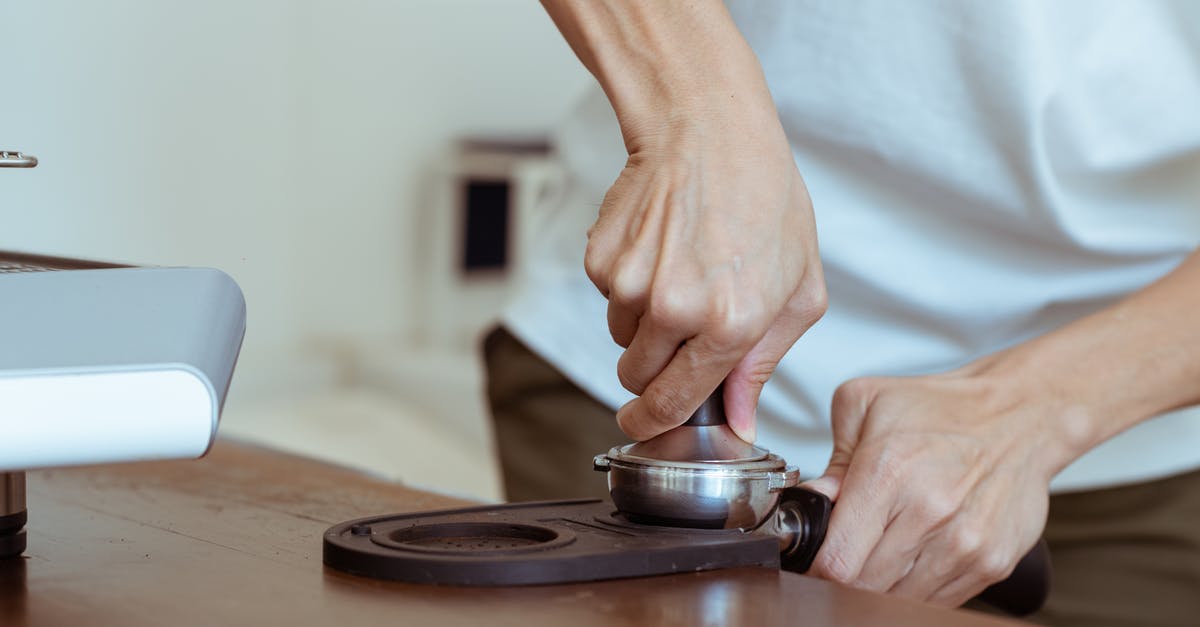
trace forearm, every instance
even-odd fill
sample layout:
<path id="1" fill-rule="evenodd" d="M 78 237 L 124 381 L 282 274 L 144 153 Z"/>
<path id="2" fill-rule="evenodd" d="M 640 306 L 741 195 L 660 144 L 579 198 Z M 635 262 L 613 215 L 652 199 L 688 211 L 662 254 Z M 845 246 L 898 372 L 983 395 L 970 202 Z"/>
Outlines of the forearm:
<path id="1" fill-rule="evenodd" d="M 1129 427 L 1161 413 L 1200 402 L 1200 252 L 1195 252 L 1170 274 L 1112 306 L 1048 334 L 980 362 L 977 367 L 981 373 L 998 374 L 1016 389 L 1033 390 L 1054 401 L 1049 406 L 1058 408 L 1057 414 L 1044 417 L 1055 472 L 1087 451 Z"/>
<path id="2" fill-rule="evenodd" d="M 616 111 L 629 153 L 637 153 L 643 143 L 681 125 L 686 126 L 701 118 L 718 118 L 725 124 L 768 124 L 778 127 L 777 117 L 759 64 L 720 0 L 702 0 L 689 3 L 628 0 L 543 0 L 543 5 L 580 60 L 598 80 Z M 763 129 L 745 128 L 746 133 Z"/>

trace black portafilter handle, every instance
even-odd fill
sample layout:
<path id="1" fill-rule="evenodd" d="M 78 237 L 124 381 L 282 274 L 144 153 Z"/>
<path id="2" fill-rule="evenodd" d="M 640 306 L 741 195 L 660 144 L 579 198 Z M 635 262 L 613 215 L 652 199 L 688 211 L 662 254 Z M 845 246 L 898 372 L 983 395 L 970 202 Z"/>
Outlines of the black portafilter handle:
<path id="1" fill-rule="evenodd" d="M 1038 543 L 1024 556 L 1007 578 L 990 586 L 974 598 L 1014 616 L 1025 616 L 1041 608 L 1049 595 L 1051 568 L 1048 548 L 1044 539 L 1039 539 Z M 807 572 L 824 539 L 834 504 L 823 494 L 801 487 L 783 489 L 780 498 L 780 506 L 788 506 L 797 512 L 802 523 L 802 537 L 798 545 L 781 557 L 780 567 L 784 570 L 801 573 Z"/>
<path id="2" fill-rule="evenodd" d="M 1027 615 L 1041 608 L 1049 595 L 1051 566 L 1048 548 L 1044 539 L 1039 539 L 1038 543 L 1020 560 L 1011 574 L 1004 580 L 990 586 L 978 595 L 976 599 L 1015 616 Z M 834 504 L 824 495 L 800 486 L 782 490 L 780 502 L 792 501 L 803 519 L 804 535 L 799 547 L 781 558 L 781 569 L 802 573 L 808 570 L 823 541 Z M 707 398 L 683 426 L 715 426 L 727 423 L 724 405 L 722 384 Z"/>

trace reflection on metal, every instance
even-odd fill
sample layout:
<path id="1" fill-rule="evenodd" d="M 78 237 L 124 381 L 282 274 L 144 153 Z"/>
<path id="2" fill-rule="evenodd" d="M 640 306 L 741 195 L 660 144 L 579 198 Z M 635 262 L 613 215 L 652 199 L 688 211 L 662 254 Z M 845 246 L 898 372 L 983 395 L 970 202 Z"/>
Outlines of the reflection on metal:
<path id="1" fill-rule="evenodd" d="M 25 490 L 25 474 L 21 472 L 0 473 L 0 567 L 14 560 L 8 559 L 19 556 L 26 548 L 26 533 L 24 528 L 27 520 Z M 2 622 L 4 611 L 4 603 L 0 598 L 0 622 Z M 8 577 L 0 576 L 0 582 L 5 581 Z"/>
<path id="2" fill-rule="evenodd" d="M 32 168 L 37 166 L 38 161 L 35 156 L 26 154 L 13 150 L 0 150 L 0 168 Z"/>
<path id="3" fill-rule="evenodd" d="M 26 509 L 25 482 L 25 474 L 21 472 L 0 473 L 0 517 L 18 513 Z"/>
<path id="4" fill-rule="evenodd" d="M 613 503 L 621 513 L 634 522 L 682 527 L 753 530 L 768 520 L 779 501 L 781 491 L 799 483 L 798 471 L 778 456 L 742 440 L 728 425 L 724 409 L 723 389 L 719 386 L 683 425 L 643 442 L 614 447 L 606 454 L 594 457 L 594 469 L 608 473 L 608 484 Z"/>

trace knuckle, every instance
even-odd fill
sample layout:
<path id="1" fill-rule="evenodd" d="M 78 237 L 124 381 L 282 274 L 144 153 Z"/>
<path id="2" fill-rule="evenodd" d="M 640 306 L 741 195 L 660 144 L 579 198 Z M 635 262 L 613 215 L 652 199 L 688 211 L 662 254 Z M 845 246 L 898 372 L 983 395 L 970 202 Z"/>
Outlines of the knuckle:
<path id="1" fill-rule="evenodd" d="M 704 334 L 713 352 L 720 354 L 731 353 L 746 343 L 743 334 L 735 327 L 729 325 L 723 322 L 711 323 L 706 326 Z"/>
<path id="2" fill-rule="evenodd" d="M 646 283 L 637 270 L 628 265 L 618 264 L 611 272 L 609 279 L 610 301 L 625 305 L 636 304 L 644 298 L 646 289 Z"/>
<path id="3" fill-rule="evenodd" d="M 736 350 L 753 344 L 767 324 L 767 317 L 761 307 L 749 304 L 728 307 L 718 306 L 708 315 L 707 333 L 716 350 L 723 352 Z"/>
<path id="4" fill-rule="evenodd" d="M 871 396 L 874 390 L 874 383 L 870 378 L 862 377 L 844 382 L 836 388 L 833 397 L 833 403 L 835 407 L 849 408 L 866 404 L 864 400 Z"/>
<path id="5" fill-rule="evenodd" d="M 609 291 L 608 278 L 608 267 L 594 245 L 593 240 L 589 242 L 586 250 L 584 260 L 584 266 L 585 272 L 593 284 L 607 297 Z"/>
<path id="6" fill-rule="evenodd" d="M 800 288 L 796 296 L 791 301 L 796 316 L 804 323 L 810 325 L 821 319 L 828 310 L 828 294 L 824 281 L 806 281 Z"/>
<path id="7" fill-rule="evenodd" d="M 665 289 L 663 290 L 656 290 L 651 294 L 647 314 L 656 326 L 665 327 L 681 327 L 687 329 L 695 328 L 700 319 L 699 310 L 692 301 L 691 297 L 682 291 L 673 289 Z"/>
<path id="8" fill-rule="evenodd" d="M 957 555 L 979 565 L 984 556 L 985 538 L 981 529 L 974 525 L 957 525 L 953 530 L 950 538 L 952 549 Z"/>
<path id="9" fill-rule="evenodd" d="M 957 510 L 957 505 L 953 499 L 946 495 L 939 493 L 929 493 L 916 504 L 918 519 L 931 528 L 941 526 L 953 516 Z M 952 538 L 956 547 L 961 546 L 957 543 L 958 538 L 956 534 Z M 965 533 L 960 526 L 956 533 Z"/>
<path id="10" fill-rule="evenodd" d="M 980 574 L 990 583 L 1000 581 L 1009 575 L 1015 566 L 1004 552 L 997 550 L 988 550 L 981 555 L 978 560 Z"/>
<path id="11" fill-rule="evenodd" d="M 863 379 L 857 378 L 846 381 L 835 389 L 833 396 L 835 402 L 839 400 L 844 401 L 855 399 L 862 395 L 862 389 L 864 386 Z"/>

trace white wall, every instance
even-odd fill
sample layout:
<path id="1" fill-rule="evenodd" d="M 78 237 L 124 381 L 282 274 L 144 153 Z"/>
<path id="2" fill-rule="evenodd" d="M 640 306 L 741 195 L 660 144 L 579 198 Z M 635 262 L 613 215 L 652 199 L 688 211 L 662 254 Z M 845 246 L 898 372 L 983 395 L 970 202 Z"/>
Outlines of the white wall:
<path id="1" fill-rule="evenodd" d="M 233 396 L 303 385 L 305 367 L 319 372 L 337 351 L 411 338 L 420 308 L 419 251 L 423 171 L 457 136 L 469 133 L 530 135 L 547 131 L 591 81 L 533 0 L 284 1 L 280 0 L 194 2 L 142 0 L 96 2 L 41 1 L 0 3 L 0 147 L 24 150 L 42 159 L 36 170 L 0 170 L 0 248 L 174 265 L 210 265 L 231 272 L 247 293 L 251 321 Z"/>

